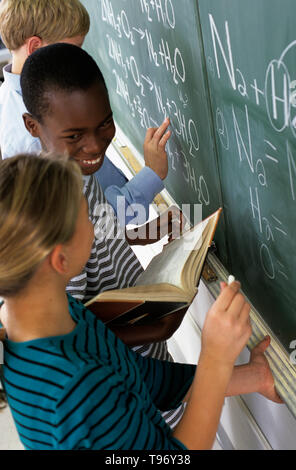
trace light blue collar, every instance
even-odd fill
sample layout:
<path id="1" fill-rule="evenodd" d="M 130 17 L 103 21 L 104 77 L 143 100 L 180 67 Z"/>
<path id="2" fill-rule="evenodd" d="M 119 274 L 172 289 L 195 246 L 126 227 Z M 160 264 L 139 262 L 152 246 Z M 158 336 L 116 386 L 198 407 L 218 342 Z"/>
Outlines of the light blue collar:
<path id="1" fill-rule="evenodd" d="M 7 64 L 3 69 L 3 71 L 4 79 L 8 86 L 15 91 L 21 95 L 22 95 L 21 87 L 20 82 L 20 75 L 11 73 L 11 64 Z"/>

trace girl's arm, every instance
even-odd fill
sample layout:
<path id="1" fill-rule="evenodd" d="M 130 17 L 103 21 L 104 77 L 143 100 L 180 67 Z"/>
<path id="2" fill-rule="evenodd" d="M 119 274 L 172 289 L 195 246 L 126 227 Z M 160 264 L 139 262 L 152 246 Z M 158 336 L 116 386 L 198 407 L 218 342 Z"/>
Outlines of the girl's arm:
<path id="1" fill-rule="evenodd" d="M 231 377 L 235 360 L 247 342 L 251 334 L 251 329 L 249 315 L 250 307 L 246 302 L 243 295 L 239 293 L 240 283 L 234 282 L 229 286 L 225 287 L 207 315 L 202 334 L 202 348 L 191 391 L 183 417 L 174 430 L 173 436 L 178 439 L 189 449 L 211 449 L 216 433 L 225 396 Z"/>

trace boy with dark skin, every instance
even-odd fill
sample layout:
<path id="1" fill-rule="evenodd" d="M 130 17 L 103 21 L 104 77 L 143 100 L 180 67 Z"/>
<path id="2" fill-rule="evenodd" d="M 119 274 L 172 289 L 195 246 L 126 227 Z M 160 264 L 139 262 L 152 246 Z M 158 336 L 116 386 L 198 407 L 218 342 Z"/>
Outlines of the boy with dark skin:
<path id="1" fill-rule="evenodd" d="M 23 115 L 26 128 L 32 136 L 40 139 L 43 149 L 48 152 L 55 151 L 61 153 L 66 153 L 79 164 L 83 175 L 91 175 L 97 172 L 102 166 L 105 154 L 115 135 L 115 127 L 107 91 L 105 85 L 101 82 L 97 81 L 90 86 L 87 91 L 75 90 L 66 94 L 63 90 L 46 91 L 46 100 L 50 105 L 50 112 L 43 115 L 41 120 L 27 113 Z M 165 147 L 172 132 L 168 129 L 170 119 L 166 119 L 159 128 L 152 128 L 148 129 L 144 143 L 144 150 L 146 166 L 150 168 L 163 179 L 167 176 L 168 168 L 167 156 Z M 154 243 L 156 238 L 149 239 L 147 233 L 156 233 L 158 238 L 173 230 L 172 219 L 180 216 L 179 211 L 173 206 L 168 213 L 153 221 L 158 225 L 153 232 L 153 222 L 138 229 L 136 239 L 133 231 L 126 233 L 129 244 L 141 244 Z"/>

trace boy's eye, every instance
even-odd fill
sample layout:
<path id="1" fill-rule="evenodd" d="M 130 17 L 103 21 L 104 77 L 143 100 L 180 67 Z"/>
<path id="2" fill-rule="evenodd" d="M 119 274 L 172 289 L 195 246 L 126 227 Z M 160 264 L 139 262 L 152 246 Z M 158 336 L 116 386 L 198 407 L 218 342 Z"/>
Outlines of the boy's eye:
<path id="1" fill-rule="evenodd" d="M 113 117 L 110 118 L 103 123 L 103 124 L 99 127 L 103 129 L 106 128 L 112 124 L 113 124 Z"/>
<path id="2" fill-rule="evenodd" d="M 75 141 L 76 141 L 80 138 L 80 134 L 74 134 L 66 136 L 66 139 L 72 142 Z"/>

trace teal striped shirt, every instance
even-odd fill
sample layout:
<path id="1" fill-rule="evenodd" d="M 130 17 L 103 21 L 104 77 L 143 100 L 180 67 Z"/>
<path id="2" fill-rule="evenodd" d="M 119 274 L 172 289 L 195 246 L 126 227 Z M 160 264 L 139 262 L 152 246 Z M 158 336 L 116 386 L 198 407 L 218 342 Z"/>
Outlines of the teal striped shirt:
<path id="1" fill-rule="evenodd" d="M 196 366 L 173 363 L 144 357 L 129 349 L 98 319 L 80 302 L 68 295 L 70 313 L 76 323 L 75 329 L 67 335 L 39 339 L 22 343 L 16 343 L 6 339 L 4 343 L 4 379 L 9 404 L 21 441 L 26 449 L 51 450 L 89 449 L 130 450 L 135 449 L 176 450 L 185 449 L 182 443 L 172 437 L 171 429 L 162 418 L 160 411 L 176 408 L 186 393 L 192 381 Z"/>

